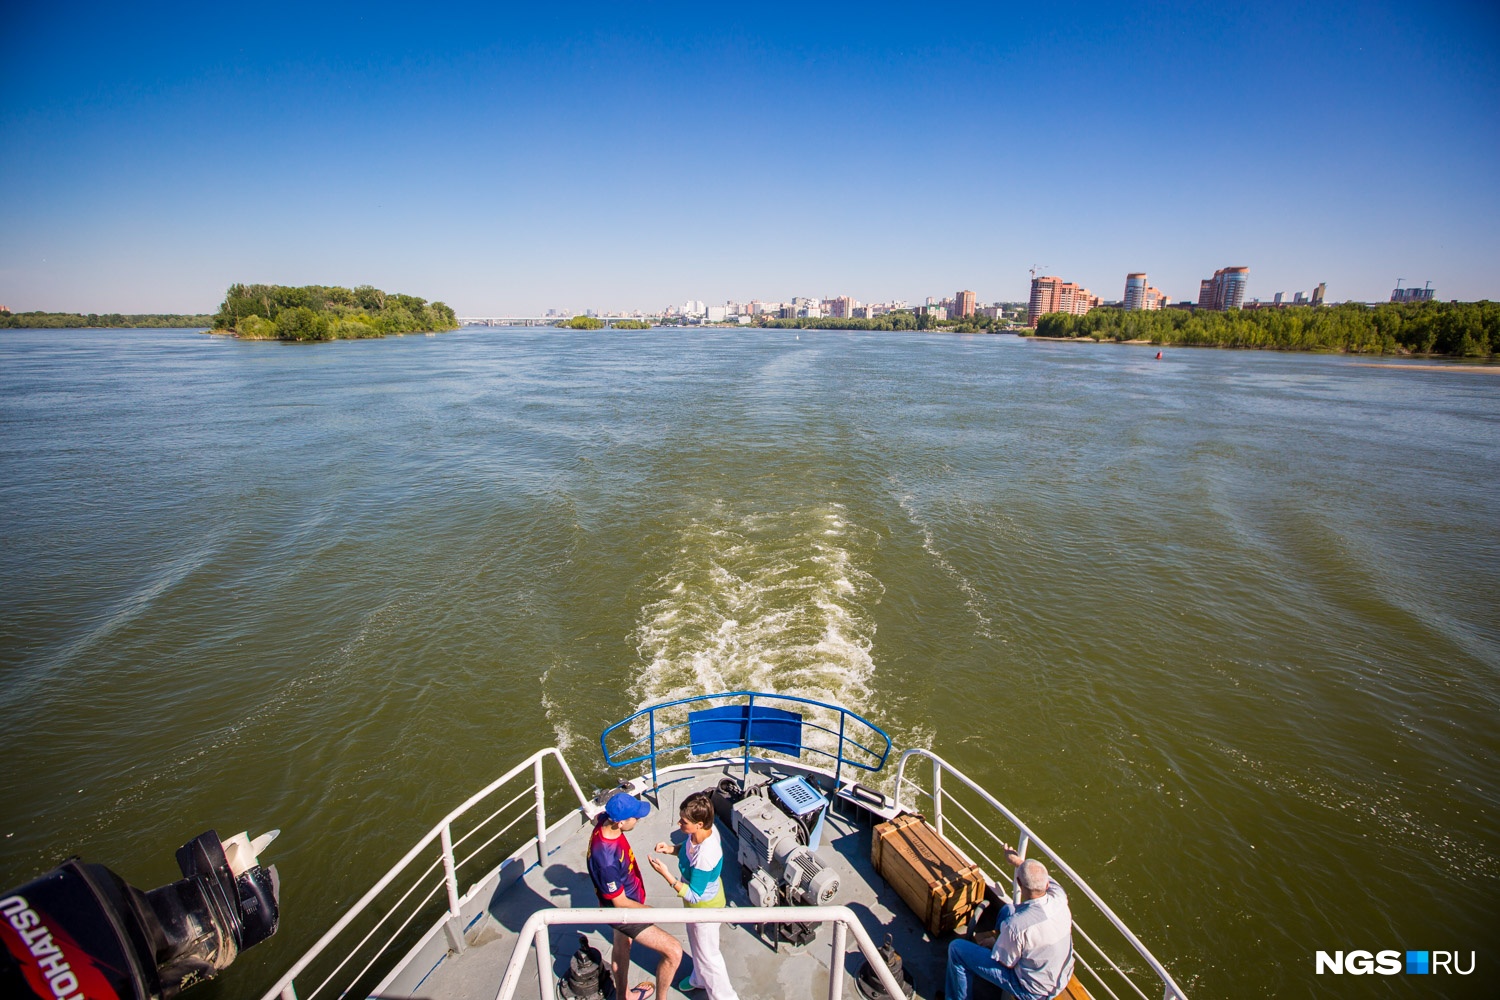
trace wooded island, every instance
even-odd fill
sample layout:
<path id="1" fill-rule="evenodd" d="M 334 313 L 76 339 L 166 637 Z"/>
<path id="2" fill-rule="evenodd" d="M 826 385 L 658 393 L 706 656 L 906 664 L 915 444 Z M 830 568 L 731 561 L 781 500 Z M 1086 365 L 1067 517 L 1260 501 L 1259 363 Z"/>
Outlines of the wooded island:
<path id="1" fill-rule="evenodd" d="M 289 286 L 254 284 L 233 284 L 212 320 L 213 332 L 247 339 L 302 341 L 369 338 L 403 333 L 445 331 L 459 328 L 453 309 L 444 303 L 397 293 L 389 293 L 365 284 L 352 289 L 336 286 Z"/>

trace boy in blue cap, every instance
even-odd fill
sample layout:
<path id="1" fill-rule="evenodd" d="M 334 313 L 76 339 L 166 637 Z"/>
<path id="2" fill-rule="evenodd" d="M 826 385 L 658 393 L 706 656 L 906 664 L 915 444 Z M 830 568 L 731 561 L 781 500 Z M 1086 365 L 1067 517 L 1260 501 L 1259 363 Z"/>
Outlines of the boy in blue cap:
<path id="1" fill-rule="evenodd" d="M 645 886 L 633 852 L 625 835 L 651 810 L 649 804 L 622 791 L 613 794 L 597 818 L 588 849 L 587 866 L 600 905 L 630 908 L 646 907 Z M 682 957 L 682 944 L 673 936 L 654 925 L 642 923 L 615 925 L 611 963 L 617 997 L 627 1000 L 647 1000 L 654 995 L 664 997 Z M 626 993 L 632 939 L 662 955 L 656 970 L 656 985 L 643 981 Z"/>

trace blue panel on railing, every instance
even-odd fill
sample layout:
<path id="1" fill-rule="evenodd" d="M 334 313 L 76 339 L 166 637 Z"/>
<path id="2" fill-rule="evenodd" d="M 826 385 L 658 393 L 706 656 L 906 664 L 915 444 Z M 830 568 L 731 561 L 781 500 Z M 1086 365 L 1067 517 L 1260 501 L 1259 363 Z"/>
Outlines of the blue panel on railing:
<path id="1" fill-rule="evenodd" d="M 800 714 L 758 705 L 729 705 L 689 713 L 689 730 L 690 752 L 695 755 L 745 750 L 746 745 L 799 757 L 802 749 L 801 735 L 802 718 Z"/>

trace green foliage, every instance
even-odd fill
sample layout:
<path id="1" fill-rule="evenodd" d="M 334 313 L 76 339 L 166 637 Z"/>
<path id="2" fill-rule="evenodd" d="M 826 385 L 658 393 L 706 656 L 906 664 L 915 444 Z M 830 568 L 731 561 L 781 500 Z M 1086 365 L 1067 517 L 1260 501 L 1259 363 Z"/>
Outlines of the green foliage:
<path id="1" fill-rule="evenodd" d="M 602 320 L 592 317 L 581 315 L 573 317 L 566 325 L 571 329 L 580 330 L 596 330 L 601 329 L 606 325 Z"/>
<path id="2" fill-rule="evenodd" d="M 178 328 L 182 329 L 207 328 L 212 325 L 213 318 L 205 314 L 86 314 L 34 312 L 11 313 L 0 311 L 0 328 L 59 329 L 103 328 Z"/>
<path id="3" fill-rule="evenodd" d="M 898 311 L 867 319 L 817 318 L 771 319 L 762 321 L 764 328 L 889 331 L 927 329 L 919 324 L 927 317 L 918 317 L 909 311 Z"/>
<path id="4" fill-rule="evenodd" d="M 977 314 L 958 320 L 952 320 L 941 323 L 940 328 L 954 332 L 967 333 L 994 333 L 1007 326 L 1009 321 L 996 317 L 984 316 Z"/>
<path id="5" fill-rule="evenodd" d="M 280 310 L 276 318 L 275 323 L 280 339 L 300 341 L 318 341 L 331 339 L 328 317 L 306 306 L 297 306 L 292 308 Z"/>
<path id="6" fill-rule="evenodd" d="M 1351 303 L 1327 307 L 1302 306 L 1221 312 L 1180 310 L 1138 311 L 1098 308 L 1083 316 L 1048 314 L 1039 319 L 1035 335 L 1053 337 L 1081 337 L 1117 341 L 1144 340 L 1159 345 L 1197 345 L 1279 350 L 1300 350 L 1379 354 L 1415 353 L 1492 359 L 1500 348 L 1500 303 L 1482 301 L 1467 303 L 1384 303 L 1373 306 Z"/>
<path id="7" fill-rule="evenodd" d="M 257 315 L 249 315 L 240 320 L 237 330 L 238 335 L 245 339 L 277 339 L 278 333 L 276 324 L 267 318 Z"/>
<path id="8" fill-rule="evenodd" d="M 650 322 L 642 320 L 620 320 L 612 323 L 612 328 L 619 330 L 647 330 L 653 328 Z"/>
<path id="9" fill-rule="evenodd" d="M 420 297 L 387 292 L 365 285 L 350 289 L 337 286 L 289 286 L 232 284 L 211 324 L 218 330 L 234 330 L 241 336 L 253 339 L 316 340 L 351 339 L 405 333 L 456 329 L 458 325 L 454 310 L 443 302 L 428 303 Z"/>

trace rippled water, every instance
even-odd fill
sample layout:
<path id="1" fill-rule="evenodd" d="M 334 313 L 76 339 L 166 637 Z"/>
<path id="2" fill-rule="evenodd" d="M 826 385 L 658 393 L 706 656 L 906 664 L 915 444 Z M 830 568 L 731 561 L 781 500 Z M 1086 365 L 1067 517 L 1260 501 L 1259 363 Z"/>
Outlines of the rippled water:
<path id="1" fill-rule="evenodd" d="M 1500 625 L 1500 375 L 1367 368 L 1345 358 L 1211 351 L 1027 343 L 1011 337 L 723 331 L 616 333 L 468 330 L 449 335 L 318 345 L 241 344 L 185 332 L 0 331 L 0 714 L 6 735 L 0 875 L 15 884 L 76 851 L 148 887 L 175 877 L 171 850 L 201 830 L 283 829 L 270 855 L 283 874 L 284 929 L 201 995 L 254 996 L 411 842 L 469 792 L 541 744 L 558 742 L 585 780 L 601 785 L 597 732 L 647 701 L 722 688 L 757 687 L 836 700 L 887 725 L 899 743 L 928 743 L 1009 803 L 1102 892 L 1194 996 L 1406 995 L 1411 982 L 1314 976 L 1314 949 L 1478 949 L 1481 975 L 1423 995 L 1479 995 L 1496 952 Z"/>

